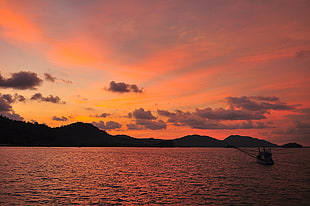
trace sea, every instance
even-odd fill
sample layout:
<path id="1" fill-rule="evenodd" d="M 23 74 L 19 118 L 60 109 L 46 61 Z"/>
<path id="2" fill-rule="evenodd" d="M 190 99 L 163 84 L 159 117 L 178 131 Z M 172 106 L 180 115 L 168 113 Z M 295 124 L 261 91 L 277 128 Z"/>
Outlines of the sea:
<path id="1" fill-rule="evenodd" d="M 0 147 L 0 205 L 239 205 L 310 205 L 310 148 L 292 149 L 273 149 L 274 165 L 268 166 L 257 163 L 255 159 L 233 148 L 171 148 L 97 147 Z"/>

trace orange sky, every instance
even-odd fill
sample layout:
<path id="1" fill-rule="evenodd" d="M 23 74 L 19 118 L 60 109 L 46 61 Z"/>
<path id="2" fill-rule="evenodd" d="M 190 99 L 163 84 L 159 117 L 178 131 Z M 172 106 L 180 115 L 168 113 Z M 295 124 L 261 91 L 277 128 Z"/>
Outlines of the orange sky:
<path id="1" fill-rule="evenodd" d="M 293 141 L 310 146 L 310 31 L 309 18 L 310 2 L 306 0 L 289 1 L 213 1 L 205 0 L 189 1 L 185 0 L 171 1 L 131 0 L 127 1 L 37 0 L 20 1 L 10 0 L 0 0 L 0 113 L 14 119 L 44 123 L 54 127 L 78 121 L 89 122 L 113 134 L 126 134 L 139 138 L 155 137 L 168 139 L 196 133 L 222 139 L 231 134 L 247 135 L 268 140 L 280 144 Z"/>

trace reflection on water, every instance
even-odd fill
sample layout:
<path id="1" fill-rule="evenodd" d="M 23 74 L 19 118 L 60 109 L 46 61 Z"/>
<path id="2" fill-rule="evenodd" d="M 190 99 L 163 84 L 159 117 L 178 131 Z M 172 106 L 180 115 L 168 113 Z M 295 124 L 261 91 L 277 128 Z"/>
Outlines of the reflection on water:
<path id="1" fill-rule="evenodd" d="M 247 204 L 254 205 L 307 205 L 310 201 L 310 166 L 309 149 L 289 149 L 274 152 L 275 166 L 266 166 L 255 163 L 256 161 L 234 149 L 222 148 L 28 148 L 0 147 L 0 205 L 7 205 L 15 204 L 20 205 L 61 205 L 65 204 L 90 205 L 163 205 L 167 204 L 176 205 L 243 205 Z"/>

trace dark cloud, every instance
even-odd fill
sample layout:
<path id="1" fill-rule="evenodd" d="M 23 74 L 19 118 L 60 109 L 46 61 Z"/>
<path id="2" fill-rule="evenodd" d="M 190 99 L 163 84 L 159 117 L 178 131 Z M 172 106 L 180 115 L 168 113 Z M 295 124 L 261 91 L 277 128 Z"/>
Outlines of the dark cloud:
<path id="1" fill-rule="evenodd" d="M 138 125 L 130 123 L 131 124 L 128 124 L 126 125 L 128 130 L 143 130 L 146 128 L 141 125 Z"/>
<path id="2" fill-rule="evenodd" d="M 23 90 L 28 89 L 36 89 L 36 87 L 41 85 L 43 81 L 36 75 L 38 74 L 28 71 L 20 71 L 22 72 L 12 73 L 11 77 L 10 77 L 6 79 L 0 75 L 0 87 L 5 88 L 11 88 Z"/>
<path id="3" fill-rule="evenodd" d="M 93 125 L 101 129 L 108 130 L 112 130 L 119 129 L 123 126 L 119 123 L 114 121 L 108 121 L 105 123 L 102 121 L 98 121 L 100 122 L 92 122 Z"/>
<path id="4" fill-rule="evenodd" d="M 142 108 L 139 109 L 137 109 L 133 111 L 134 112 L 128 114 L 129 117 L 133 117 L 137 119 L 141 119 L 154 120 L 157 118 L 153 116 L 151 112 L 152 111 L 146 111 Z"/>
<path id="5" fill-rule="evenodd" d="M 146 129 L 155 130 L 159 130 L 166 129 L 167 125 L 164 121 L 160 120 L 156 121 L 155 120 L 141 119 L 137 119 L 135 124 L 128 124 L 126 125 L 129 131 L 130 130 L 142 130 Z"/>
<path id="6" fill-rule="evenodd" d="M 8 102 L 3 98 L 0 97 L 0 112 L 5 112 L 12 111 L 12 107 L 9 102 Z"/>
<path id="7" fill-rule="evenodd" d="M 176 114 L 165 110 L 159 110 L 158 108 L 157 112 L 158 114 L 163 116 L 170 117 L 175 115 Z"/>
<path id="8" fill-rule="evenodd" d="M 61 79 L 58 78 L 51 75 L 52 74 L 44 73 L 45 80 L 48 81 L 53 82 L 57 82 L 55 81 L 71 84 L 72 82 L 72 81 Z"/>
<path id="9" fill-rule="evenodd" d="M 310 108 L 302 108 L 295 111 L 298 112 L 305 114 L 309 114 L 310 116 Z"/>
<path id="10" fill-rule="evenodd" d="M 15 113 L 11 105 L 12 104 L 16 102 L 24 102 L 26 98 L 21 95 L 15 94 L 14 95 L 8 94 L 1 94 L 0 92 L 0 114 L 6 117 L 15 120 L 22 121 L 25 119 L 19 115 Z"/>
<path id="11" fill-rule="evenodd" d="M 200 129 L 211 128 L 217 128 L 221 127 L 221 126 L 218 121 L 209 121 L 201 117 L 194 113 L 188 112 L 184 112 L 180 110 L 176 110 L 176 112 L 170 112 L 163 110 L 158 110 L 158 112 L 160 115 L 169 117 L 168 122 L 169 123 L 171 123 L 176 126 L 189 126 L 192 128 Z"/>
<path id="12" fill-rule="evenodd" d="M 310 57 L 310 51 L 308 50 L 303 50 L 296 52 L 296 55 L 294 55 L 298 58 L 303 58 Z"/>
<path id="13" fill-rule="evenodd" d="M 170 112 L 163 110 L 158 110 L 158 114 L 169 117 L 168 122 L 169 123 L 171 123 L 176 126 L 188 126 L 192 128 L 199 129 L 252 129 L 257 128 L 255 129 L 269 128 L 270 126 L 262 122 L 253 122 L 249 120 L 245 122 L 241 122 L 233 124 L 224 124 L 218 119 L 215 119 L 221 116 L 223 116 L 220 118 L 226 118 L 230 117 L 231 118 L 229 119 L 219 119 L 221 120 L 240 120 L 235 117 L 231 117 L 231 114 L 227 115 L 224 111 L 224 115 L 219 112 L 211 115 L 217 115 L 212 117 L 214 117 L 214 119 L 208 119 L 202 115 L 200 115 L 204 113 L 194 112 L 184 112 L 180 110 L 178 110 L 175 112 Z M 210 113 L 214 113 L 213 109 Z M 240 114 L 236 114 L 239 116 L 240 118 Z M 227 111 L 229 110 L 224 110 Z"/>
<path id="14" fill-rule="evenodd" d="M 207 108 L 200 110 L 201 109 L 196 109 L 196 114 L 201 117 L 210 119 L 223 120 L 253 120 L 266 119 L 266 118 L 263 113 L 259 112 L 255 112 L 243 110 L 236 110 L 228 109 L 228 110 L 221 108 L 212 110 L 214 109 L 211 108 Z"/>
<path id="15" fill-rule="evenodd" d="M 163 110 L 156 110 L 159 115 L 168 117 L 167 122 L 172 124 L 176 126 L 188 126 L 192 128 L 201 129 L 252 129 L 273 128 L 272 124 L 263 122 L 253 121 L 251 120 L 257 120 L 268 119 L 265 115 L 270 113 L 270 110 L 294 110 L 296 105 L 288 105 L 279 101 L 279 98 L 274 96 L 256 96 L 248 97 L 245 96 L 241 97 L 227 97 L 226 100 L 231 109 L 218 108 L 214 109 L 210 108 L 200 109 L 196 108 L 195 112 L 192 112 L 177 110 L 174 112 Z M 236 123 L 232 123 L 233 120 Z"/>
<path id="16" fill-rule="evenodd" d="M 143 125 L 146 129 L 157 130 L 166 129 L 167 126 L 165 122 L 161 120 L 156 121 L 147 119 L 137 119 L 136 121 L 136 125 Z"/>
<path id="17" fill-rule="evenodd" d="M 63 101 L 57 96 L 50 95 L 46 97 L 43 97 L 41 93 L 38 93 L 34 94 L 31 98 L 31 100 L 35 100 L 47 102 L 59 104 L 65 104 L 67 103 Z"/>
<path id="18" fill-rule="evenodd" d="M 283 134 L 285 138 L 292 137 L 295 139 L 298 138 L 302 140 L 304 142 L 309 142 L 310 134 L 310 123 L 308 118 L 307 120 L 301 121 L 297 121 L 293 122 L 293 124 L 285 129 L 278 129 L 273 131 L 274 134 Z"/>
<path id="19" fill-rule="evenodd" d="M 61 117 L 53 116 L 52 119 L 56 121 L 68 121 L 69 119 L 67 117 L 63 116 Z"/>
<path id="20" fill-rule="evenodd" d="M 14 95 L 14 99 L 15 101 L 24 102 L 26 101 L 26 99 L 23 95 L 15 94 Z"/>
<path id="21" fill-rule="evenodd" d="M 259 129 L 270 128 L 274 128 L 270 122 L 267 124 L 263 122 L 254 122 L 250 120 L 246 122 L 242 122 L 241 124 L 232 125 L 232 127 L 236 127 L 232 129 Z"/>
<path id="22" fill-rule="evenodd" d="M 138 88 L 138 86 L 134 84 L 127 84 L 122 82 L 116 83 L 115 81 L 111 81 L 108 89 L 106 90 L 113 92 L 126 93 L 131 92 L 138 93 L 142 93 L 143 91 L 143 89 Z"/>
<path id="23" fill-rule="evenodd" d="M 26 100 L 24 96 L 17 94 L 12 95 L 10 94 L 1 94 L 0 92 L 0 112 L 5 112 L 12 111 L 12 107 L 11 104 L 17 102 L 24 102 Z"/>
<path id="24" fill-rule="evenodd" d="M 279 101 L 279 98 L 274 96 L 251 96 L 250 99 L 253 99 L 261 101 L 268 101 L 272 102 L 275 101 Z"/>
<path id="25" fill-rule="evenodd" d="M 254 101 L 248 97 L 244 96 L 242 97 L 228 97 L 226 98 L 228 105 L 232 108 L 230 109 L 235 109 L 235 108 L 253 111 L 260 111 L 263 113 L 267 112 L 269 110 L 291 110 L 295 109 L 295 106 L 293 105 L 288 105 L 284 103 L 280 102 L 273 103 L 263 102 Z"/>
<path id="26" fill-rule="evenodd" d="M 23 117 L 18 114 L 17 114 L 13 112 L 1 112 L 0 110 L 0 113 L 1 115 L 13 120 L 19 121 L 23 121 L 24 119 Z"/>
<path id="27" fill-rule="evenodd" d="M 57 78 L 52 76 L 51 74 L 45 73 L 44 72 L 44 76 L 46 81 L 55 82 Z"/>
<path id="28" fill-rule="evenodd" d="M 309 122 L 295 121 L 295 127 L 301 129 L 306 129 L 304 128 L 310 129 L 310 123 Z"/>
<path id="29" fill-rule="evenodd" d="M 92 117 L 101 118 L 105 118 L 111 115 L 108 113 L 100 113 L 102 114 L 91 115 Z"/>

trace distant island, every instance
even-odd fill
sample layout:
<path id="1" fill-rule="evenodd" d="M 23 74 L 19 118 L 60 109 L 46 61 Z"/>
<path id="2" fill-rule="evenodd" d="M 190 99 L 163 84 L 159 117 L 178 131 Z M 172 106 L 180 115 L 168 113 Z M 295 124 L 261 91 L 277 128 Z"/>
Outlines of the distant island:
<path id="1" fill-rule="evenodd" d="M 52 128 L 44 124 L 33 123 L 13 120 L 0 115 L 0 129 L 1 133 L 0 142 L 0 146 L 23 146 L 74 147 L 263 147 L 279 147 L 277 145 L 267 141 L 247 136 L 232 135 L 223 140 L 219 140 L 213 137 L 197 135 L 190 135 L 171 140 L 167 140 L 151 138 L 136 138 L 125 135 L 111 135 L 89 123 L 76 122 L 68 125 L 54 128 Z M 289 143 L 286 147 L 290 146 L 291 148 L 295 143 Z"/>
<path id="2" fill-rule="evenodd" d="M 283 145 L 280 147 L 289 148 L 302 148 L 303 146 L 297 143 L 288 143 Z"/>

